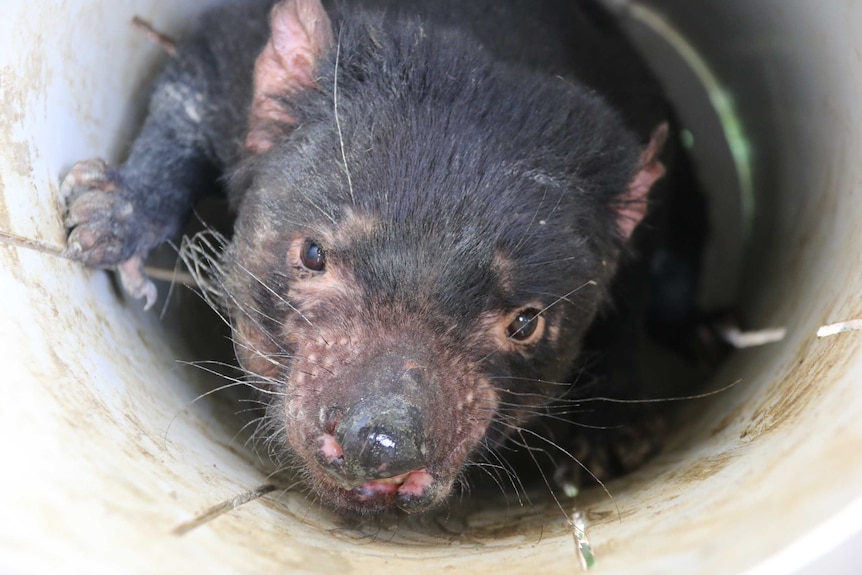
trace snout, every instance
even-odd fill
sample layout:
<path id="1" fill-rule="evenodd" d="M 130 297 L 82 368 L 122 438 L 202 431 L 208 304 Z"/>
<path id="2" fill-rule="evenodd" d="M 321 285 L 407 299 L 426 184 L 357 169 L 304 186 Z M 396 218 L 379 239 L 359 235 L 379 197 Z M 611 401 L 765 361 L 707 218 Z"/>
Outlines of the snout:
<path id="1" fill-rule="evenodd" d="M 335 445 L 329 445 L 323 454 L 322 462 L 327 472 L 344 486 L 355 487 L 374 480 L 390 478 L 421 468 L 425 465 L 424 457 L 427 452 L 423 420 L 420 410 L 403 399 L 403 397 L 372 397 L 364 399 L 351 406 L 338 421 L 332 435 Z M 333 452 L 340 452 L 340 456 L 331 457 Z"/>
<path id="2" fill-rule="evenodd" d="M 357 398 L 346 407 L 330 407 L 323 434 L 318 438 L 317 460 L 329 478 L 360 501 L 397 506 L 407 511 L 422 511 L 436 502 L 439 487 L 429 467 L 428 456 L 430 449 L 427 430 L 428 405 L 432 405 L 433 384 L 426 381 L 422 373 L 415 363 L 397 354 L 385 354 L 364 365 L 355 376 L 352 389 Z"/>

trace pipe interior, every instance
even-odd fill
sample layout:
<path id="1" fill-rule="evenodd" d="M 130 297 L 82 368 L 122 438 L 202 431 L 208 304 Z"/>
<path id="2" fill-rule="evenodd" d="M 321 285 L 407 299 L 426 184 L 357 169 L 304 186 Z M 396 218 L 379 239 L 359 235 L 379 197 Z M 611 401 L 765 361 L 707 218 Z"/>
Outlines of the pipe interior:
<path id="1" fill-rule="evenodd" d="M 146 0 L 115 4 L 90 0 L 77 3 L 12 3 L 0 23 L 0 289 L 0 353 L 6 397 L 0 410 L 8 468 L 2 480 L 0 570 L 148 571 L 290 572 L 437 572 L 446 568 L 477 572 L 571 572 L 577 568 L 571 531 L 561 511 L 547 499 L 528 506 L 477 504 L 467 513 L 418 524 L 405 520 L 386 526 L 350 525 L 311 502 L 301 490 L 268 494 L 181 536 L 175 530 L 214 505 L 260 487 L 267 480 L 264 468 L 246 446 L 235 399 L 224 393 L 197 398 L 223 381 L 181 362 L 229 354 L 229 345 L 195 296 L 177 289 L 165 314 L 145 312 L 121 296 L 108 274 L 86 270 L 55 255 L 65 238 L 56 198 L 61 177 L 76 160 L 92 157 L 120 160 L 141 117 L 146 89 L 164 56 L 128 23 L 137 13 L 174 36 L 208 1 L 169 4 Z M 775 344 L 735 352 L 704 385 L 712 389 L 740 380 L 731 390 L 684 407 L 679 427 L 662 453 L 640 470 L 601 489 L 587 489 L 568 504 L 584 513 L 601 573 L 738 572 L 770 562 L 782 550 L 800 548 L 807 530 L 823 525 L 862 495 L 862 400 L 853 388 L 862 370 L 859 337 L 852 332 L 818 339 L 820 325 L 862 317 L 859 219 L 862 215 L 859 187 L 860 113 L 862 6 L 852 2 L 687 0 L 609 1 L 663 80 L 694 143 L 692 152 L 711 201 L 715 237 L 707 256 L 705 305 L 739 304 L 747 328 L 786 327 L 787 337 Z M 785 573 L 829 549 L 806 549 Z M 862 519 L 835 535 L 836 541 L 862 528 Z"/>

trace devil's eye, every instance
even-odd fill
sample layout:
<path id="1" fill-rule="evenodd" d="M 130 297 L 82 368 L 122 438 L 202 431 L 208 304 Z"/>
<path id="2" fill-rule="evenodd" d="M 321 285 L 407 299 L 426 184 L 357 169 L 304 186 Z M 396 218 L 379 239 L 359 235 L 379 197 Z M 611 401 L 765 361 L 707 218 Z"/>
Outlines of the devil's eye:
<path id="1" fill-rule="evenodd" d="M 310 239 L 305 241 L 301 249 L 300 257 L 302 265 L 310 271 L 319 272 L 325 271 L 326 263 L 325 253 L 322 247 L 313 240 Z"/>
<path id="2" fill-rule="evenodd" d="M 538 310 L 530 308 L 519 312 L 507 328 L 507 337 L 511 340 L 519 342 L 528 342 L 538 337 L 541 333 L 540 329 L 544 320 Z"/>

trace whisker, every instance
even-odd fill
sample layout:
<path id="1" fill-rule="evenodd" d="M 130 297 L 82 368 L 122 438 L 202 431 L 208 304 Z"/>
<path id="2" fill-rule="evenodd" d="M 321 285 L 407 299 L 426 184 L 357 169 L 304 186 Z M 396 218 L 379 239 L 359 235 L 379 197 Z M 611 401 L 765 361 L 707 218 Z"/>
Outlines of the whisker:
<path id="1" fill-rule="evenodd" d="M 515 430 L 520 435 L 523 441 L 523 434 L 526 433 L 546 443 L 550 446 L 559 451 L 575 463 L 582 469 L 598 484 L 608 497 L 616 509 L 617 515 L 621 520 L 621 511 L 615 499 L 606 486 L 591 470 L 572 454 L 567 450 L 555 442 L 529 429 L 520 427 Z M 555 500 L 559 506 L 559 500 L 554 496 Z M 565 510 L 560 506 L 561 511 L 565 514 Z M 543 474 L 542 473 L 547 485 L 547 479 Z"/>
<path id="2" fill-rule="evenodd" d="M 233 383 L 212 389 L 197 397 L 192 403 L 211 394 L 237 385 L 241 385 L 249 387 L 260 393 L 267 395 L 282 396 L 287 394 L 256 387 L 253 383 L 265 383 L 272 384 L 272 382 L 267 380 L 262 380 L 259 382 L 243 380 L 239 378 L 234 378 L 206 366 L 206 364 L 225 365 L 220 362 L 196 362 L 176 360 L 179 364 L 193 367 L 228 380 Z M 256 373 L 254 377 L 260 377 Z"/>
<path id="3" fill-rule="evenodd" d="M 570 257 L 561 258 L 550 260 L 546 260 L 538 262 L 533 262 L 521 264 L 521 266 L 525 268 L 557 264 L 564 262 L 578 260 L 581 256 L 572 256 Z"/>
<path id="4" fill-rule="evenodd" d="M 502 457 L 502 455 L 495 449 L 488 448 L 486 453 L 492 455 L 499 463 L 501 469 L 505 472 L 513 487 L 520 506 L 524 507 L 524 500 L 526 500 L 527 504 L 532 505 L 532 502 L 521 478 Z M 523 493 L 523 498 L 522 500 L 521 493 Z"/>
<path id="5" fill-rule="evenodd" d="M 329 345 L 329 343 L 322 334 L 304 314 L 298 309 L 259 278 L 249 270 L 237 262 L 236 265 L 251 277 L 280 301 L 293 311 L 311 327 L 316 330 L 319 337 L 321 337 L 326 345 Z M 275 321 L 273 318 L 267 318 Z"/>
<path id="6" fill-rule="evenodd" d="M 515 254 L 521 246 L 528 241 L 531 236 L 527 237 L 527 232 L 531 232 L 530 231 L 533 225 L 538 217 L 538 214 L 546 198 L 547 194 L 547 187 L 543 191 L 542 197 L 539 202 L 527 227 L 527 228 L 521 238 L 511 251 Z"/>
<path id="7" fill-rule="evenodd" d="M 643 404 L 664 403 L 702 399 L 711 397 L 726 392 L 742 382 L 742 379 L 738 379 L 716 390 L 686 396 L 663 398 L 633 399 L 622 399 L 603 397 L 589 397 L 578 401 L 586 402 L 602 402 L 618 404 Z"/>
<path id="8" fill-rule="evenodd" d="M 511 376 L 504 375 L 500 376 L 488 376 L 487 380 L 509 380 L 520 381 L 565 387 L 570 387 L 577 384 L 578 380 L 570 382 L 561 382 L 545 380 L 520 376 Z"/>
<path id="9" fill-rule="evenodd" d="M 559 206 L 566 194 L 561 191 L 555 204 L 549 211 L 548 214 L 553 214 L 559 207 Z M 523 243 L 525 243 L 534 237 L 537 232 L 538 234 L 538 228 L 531 230 L 528 228 L 525 233 L 529 231 L 529 235 L 523 239 Z M 536 212 L 538 214 L 538 208 Z"/>
<path id="10" fill-rule="evenodd" d="M 350 172 L 347 161 L 343 134 L 340 119 L 338 105 L 338 79 L 340 56 L 342 27 L 339 31 L 336 48 L 334 77 L 333 86 L 333 102 L 335 122 L 339 140 L 342 159 L 348 185 L 348 189 L 352 204 L 355 205 L 355 200 L 353 186 Z"/>

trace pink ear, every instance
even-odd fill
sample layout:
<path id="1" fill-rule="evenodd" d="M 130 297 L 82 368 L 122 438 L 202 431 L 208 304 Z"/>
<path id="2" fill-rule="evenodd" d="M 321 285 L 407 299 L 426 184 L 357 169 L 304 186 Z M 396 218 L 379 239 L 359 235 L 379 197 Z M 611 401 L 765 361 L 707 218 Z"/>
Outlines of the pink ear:
<path id="1" fill-rule="evenodd" d="M 663 123 L 653 131 L 649 144 L 641 153 L 639 171 L 630 182 L 627 190 L 614 204 L 614 209 L 617 215 L 617 223 L 620 235 L 624 239 L 628 239 L 646 214 L 648 202 L 648 195 L 654 183 L 662 177 L 666 171 L 665 167 L 658 158 L 666 141 L 669 129 L 667 123 Z"/>
<path id="2" fill-rule="evenodd" d="M 282 0 L 273 7 L 270 16 L 271 37 L 254 64 L 254 89 L 249 121 L 249 129 L 245 143 L 246 148 L 257 153 L 266 152 L 283 132 L 284 127 L 296 123 L 280 99 L 285 96 L 314 86 L 317 60 L 333 46 L 332 25 L 319 0 Z"/>

